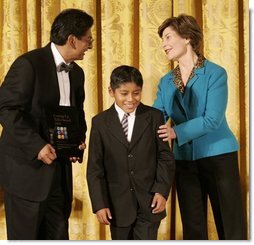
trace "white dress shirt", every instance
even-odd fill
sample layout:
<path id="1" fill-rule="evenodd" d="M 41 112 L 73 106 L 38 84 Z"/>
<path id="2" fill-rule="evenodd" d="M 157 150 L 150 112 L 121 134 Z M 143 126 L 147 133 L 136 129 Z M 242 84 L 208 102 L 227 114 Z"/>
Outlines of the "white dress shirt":
<path id="1" fill-rule="evenodd" d="M 60 98 L 59 105 L 62 106 L 70 106 L 70 86 L 69 73 L 64 71 L 60 71 L 62 72 L 57 72 L 58 82 L 60 94 Z M 56 67 L 61 63 L 63 62 L 66 63 L 53 42 L 51 42 L 51 49 L 53 54 Z"/>
<path id="2" fill-rule="evenodd" d="M 129 113 L 128 120 L 128 133 L 127 138 L 128 142 L 132 142 L 131 141 L 133 130 L 135 119 L 135 117 L 136 109 L 131 113 Z M 126 112 L 124 112 L 115 102 L 115 108 L 118 113 L 118 115 L 120 122 L 122 121 L 123 117 Z"/>

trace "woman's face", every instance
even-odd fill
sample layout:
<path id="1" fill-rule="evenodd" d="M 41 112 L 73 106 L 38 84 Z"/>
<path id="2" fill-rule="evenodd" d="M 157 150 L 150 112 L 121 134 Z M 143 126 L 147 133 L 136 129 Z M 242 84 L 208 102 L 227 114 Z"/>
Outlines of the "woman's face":
<path id="1" fill-rule="evenodd" d="M 180 35 L 170 27 L 166 27 L 168 28 L 165 28 L 162 34 L 162 45 L 167 57 L 168 57 L 169 60 L 177 61 L 187 53 L 187 47 L 189 44 L 189 39 L 184 38 L 180 37 Z"/>

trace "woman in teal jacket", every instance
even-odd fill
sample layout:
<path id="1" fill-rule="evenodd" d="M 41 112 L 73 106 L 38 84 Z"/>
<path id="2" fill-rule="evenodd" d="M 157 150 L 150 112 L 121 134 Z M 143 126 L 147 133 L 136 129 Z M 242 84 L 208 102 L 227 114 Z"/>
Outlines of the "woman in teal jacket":
<path id="1" fill-rule="evenodd" d="M 199 51 L 202 38 L 202 33 L 196 21 L 192 16 L 181 15 L 164 20 L 158 30 L 159 35 L 162 39 L 163 48 L 169 60 L 177 61 L 178 65 L 171 71 L 161 78 L 158 87 L 157 97 L 153 106 L 163 111 L 166 123 L 170 117 L 173 124 L 173 128 L 166 124 L 161 126 L 158 132 L 163 141 L 174 139 L 173 149 L 176 161 L 176 185 L 183 227 L 183 239 L 208 239 L 207 228 L 207 197 L 209 196 L 211 203 L 219 239 L 246 239 L 246 232 L 244 226 L 243 209 L 237 156 L 238 144 L 236 139 L 227 124 L 225 113 L 227 105 L 227 73 L 222 67 L 207 60 Z"/>

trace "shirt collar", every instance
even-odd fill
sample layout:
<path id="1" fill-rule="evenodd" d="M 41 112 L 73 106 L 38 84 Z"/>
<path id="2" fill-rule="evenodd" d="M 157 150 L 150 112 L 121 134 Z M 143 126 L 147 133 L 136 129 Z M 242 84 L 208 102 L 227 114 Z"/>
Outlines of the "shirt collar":
<path id="1" fill-rule="evenodd" d="M 62 56 L 57 49 L 55 44 L 52 42 L 51 43 L 51 48 L 53 55 L 56 66 L 56 67 L 62 63 L 63 61 L 66 65 L 67 64 Z"/>
<path id="2" fill-rule="evenodd" d="M 115 108 L 119 116 L 120 120 L 121 121 L 123 117 L 126 112 L 124 112 L 115 102 L 114 104 Z M 137 107 L 133 112 L 132 112 L 128 114 L 132 117 L 135 116 L 136 112 Z"/>
<path id="3" fill-rule="evenodd" d="M 198 59 L 196 63 L 193 68 L 193 72 L 197 70 L 198 69 L 203 68 L 205 63 L 206 59 L 202 54 L 198 54 Z M 172 71 L 172 72 L 174 75 L 179 77 L 180 78 L 181 78 L 181 74 L 179 65 L 177 65 Z"/>

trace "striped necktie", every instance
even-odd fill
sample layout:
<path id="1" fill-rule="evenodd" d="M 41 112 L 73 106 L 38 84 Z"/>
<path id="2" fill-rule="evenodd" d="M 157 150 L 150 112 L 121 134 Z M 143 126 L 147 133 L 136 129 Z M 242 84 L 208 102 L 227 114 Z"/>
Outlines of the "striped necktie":
<path id="1" fill-rule="evenodd" d="M 127 139 L 128 133 L 128 119 L 129 113 L 125 113 L 121 122 L 124 134 L 125 134 L 125 135 Z"/>

